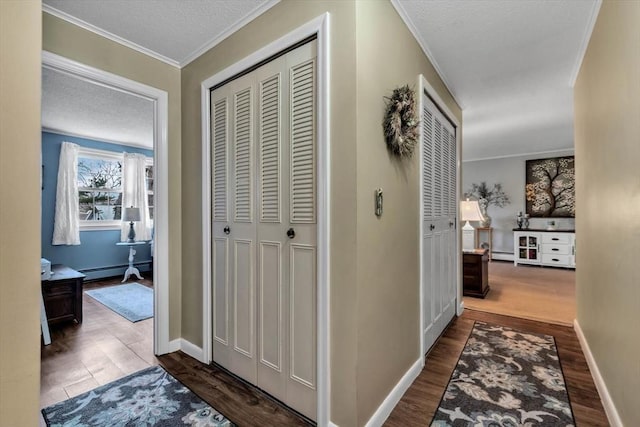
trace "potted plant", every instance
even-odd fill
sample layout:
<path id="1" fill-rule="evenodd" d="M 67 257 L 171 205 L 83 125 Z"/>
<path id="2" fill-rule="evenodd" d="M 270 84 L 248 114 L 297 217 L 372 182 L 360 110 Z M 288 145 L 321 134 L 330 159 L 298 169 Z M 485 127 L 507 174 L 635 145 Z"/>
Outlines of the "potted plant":
<path id="1" fill-rule="evenodd" d="M 503 192 L 501 184 L 494 184 L 492 188 L 488 187 L 487 183 L 483 181 L 479 184 L 473 183 L 470 190 L 465 193 L 465 197 L 469 197 L 477 199 L 482 214 L 485 219 L 481 223 L 481 227 L 488 228 L 491 224 L 491 217 L 488 215 L 487 210 L 488 206 L 493 205 L 499 207 L 503 207 L 510 203 L 510 198 Z"/>

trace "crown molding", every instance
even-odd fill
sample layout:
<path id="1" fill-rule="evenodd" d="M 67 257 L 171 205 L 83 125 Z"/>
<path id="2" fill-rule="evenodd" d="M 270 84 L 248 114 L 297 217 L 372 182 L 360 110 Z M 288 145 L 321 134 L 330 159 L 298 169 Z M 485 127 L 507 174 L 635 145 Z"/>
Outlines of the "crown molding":
<path id="1" fill-rule="evenodd" d="M 549 154 L 565 153 L 570 152 L 575 153 L 575 148 L 566 148 L 564 149 L 548 150 L 544 151 L 513 154 L 502 155 L 498 156 L 492 156 L 480 158 L 466 159 L 462 160 L 462 163 L 500 159 L 509 158 L 522 157 L 535 156 Z"/>
<path id="2" fill-rule="evenodd" d="M 267 2 L 263 3 L 255 8 L 250 12 L 239 20 L 226 30 L 211 40 L 203 44 L 188 55 L 179 62 L 179 67 L 182 68 L 192 62 L 206 52 L 217 45 L 262 14 L 280 2 L 280 0 L 268 0 Z"/>
<path id="3" fill-rule="evenodd" d="M 55 8 L 47 4 L 42 5 L 43 11 L 70 23 L 134 50 L 177 68 L 182 68 L 190 63 L 212 48 L 220 43 L 259 16 L 280 2 L 280 0 L 268 0 L 255 8 L 223 32 L 200 46 L 180 61 L 175 60 L 158 53 L 114 34 Z"/>
<path id="4" fill-rule="evenodd" d="M 452 88 L 452 86 L 446 77 L 428 46 L 427 42 L 421 37 L 420 33 L 411 20 L 410 16 L 406 11 L 399 0 L 389 0 L 421 48 L 422 50 L 429 60 L 440 78 L 452 97 L 457 103 L 461 110 L 464 109 L 464 105 L 456 95 Z"/>
<path id="5" fill-rule="evenodd" d="M 592 34 L 596 23 L 598 14 L 602 4 L 602 0 L 596 0 L 594 3 L 589 20 L 584 32 L 581 43 L 569 81 L 570 87 L 574 87 L 590 40 Z"/>
<path id="6" fill-rule="evenodd" d="M 171 59 L 152 50 L 139 45 L 96 26 L 57 9 L 47 4 L 43 3 L 42 7 L 43 11 L 49 14 L 101 36 L 129 48 L 151 57 L 174 67 L 180 68 L 178 61 Z"/>

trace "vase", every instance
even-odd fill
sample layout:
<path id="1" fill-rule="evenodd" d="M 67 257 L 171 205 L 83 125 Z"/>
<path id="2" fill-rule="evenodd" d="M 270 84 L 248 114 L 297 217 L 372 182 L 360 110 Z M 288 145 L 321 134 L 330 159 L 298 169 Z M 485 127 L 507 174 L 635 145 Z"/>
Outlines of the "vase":
<path id="1" fill-rule="evenodd" d="M 491 217 L 488 215 L 487 210 L 488 206 L 488 202 L 486 199 L 482 198 L 478 200 L 478 202 L 481 213 L 484 219 L 480 222 L 481 227 L 484 228 L 489 228 L 491 225 Z"/>

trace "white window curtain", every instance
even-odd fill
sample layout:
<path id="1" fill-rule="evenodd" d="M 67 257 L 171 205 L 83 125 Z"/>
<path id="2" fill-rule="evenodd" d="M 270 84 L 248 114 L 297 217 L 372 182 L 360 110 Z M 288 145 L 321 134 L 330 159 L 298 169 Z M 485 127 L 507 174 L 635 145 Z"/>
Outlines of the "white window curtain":
<path id="1" fill-rule="evenodd" d="M 151 231 L 152 227 L 149 213 L 145 171 L 146 163 L 146 158 L 144 155 L 135 153 L 124 153 L 122 172 L 122 213 L 126 207 L 136 207 L 140 209 L 141 220 L 133 223 L 137 241 L 146 240 L 151 240 Z M 121 241 L 128 241 L 129 222 L 123 222 L 121 230 Z"/>
<path id="2" fill-rule="evenodd" d="M 56 201 L 52 245 L 80 245 L 79 220 L 79 199 L 77 179 L 78 162 L 78 145 L 68 142 L 63 142 L 61 148 L 59 163 L 57 182 Z"/>

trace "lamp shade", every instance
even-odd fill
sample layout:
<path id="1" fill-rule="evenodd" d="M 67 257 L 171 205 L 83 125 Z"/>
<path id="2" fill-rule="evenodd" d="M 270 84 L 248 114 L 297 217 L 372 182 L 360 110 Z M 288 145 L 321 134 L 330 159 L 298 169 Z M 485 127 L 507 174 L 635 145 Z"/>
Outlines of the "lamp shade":
<path id="1" fill-rule="evenodd" d="M 140 213 L 140 209 L 135 207 L 130 207 L 128 208 L 124 208 L 124 213 L 122 219 L 124 221 L 140 221 L 141 219 Z"/>
<path id="2" fill-rule="evenodd" d="M 482 214 L 480 211 L 479 205 L 477 201 L 471 201 L 467 200 L 465 201 L 461 201 L 460 207 L 461 211 L 461 221 L 481 221 L 484 219 Z"/>

